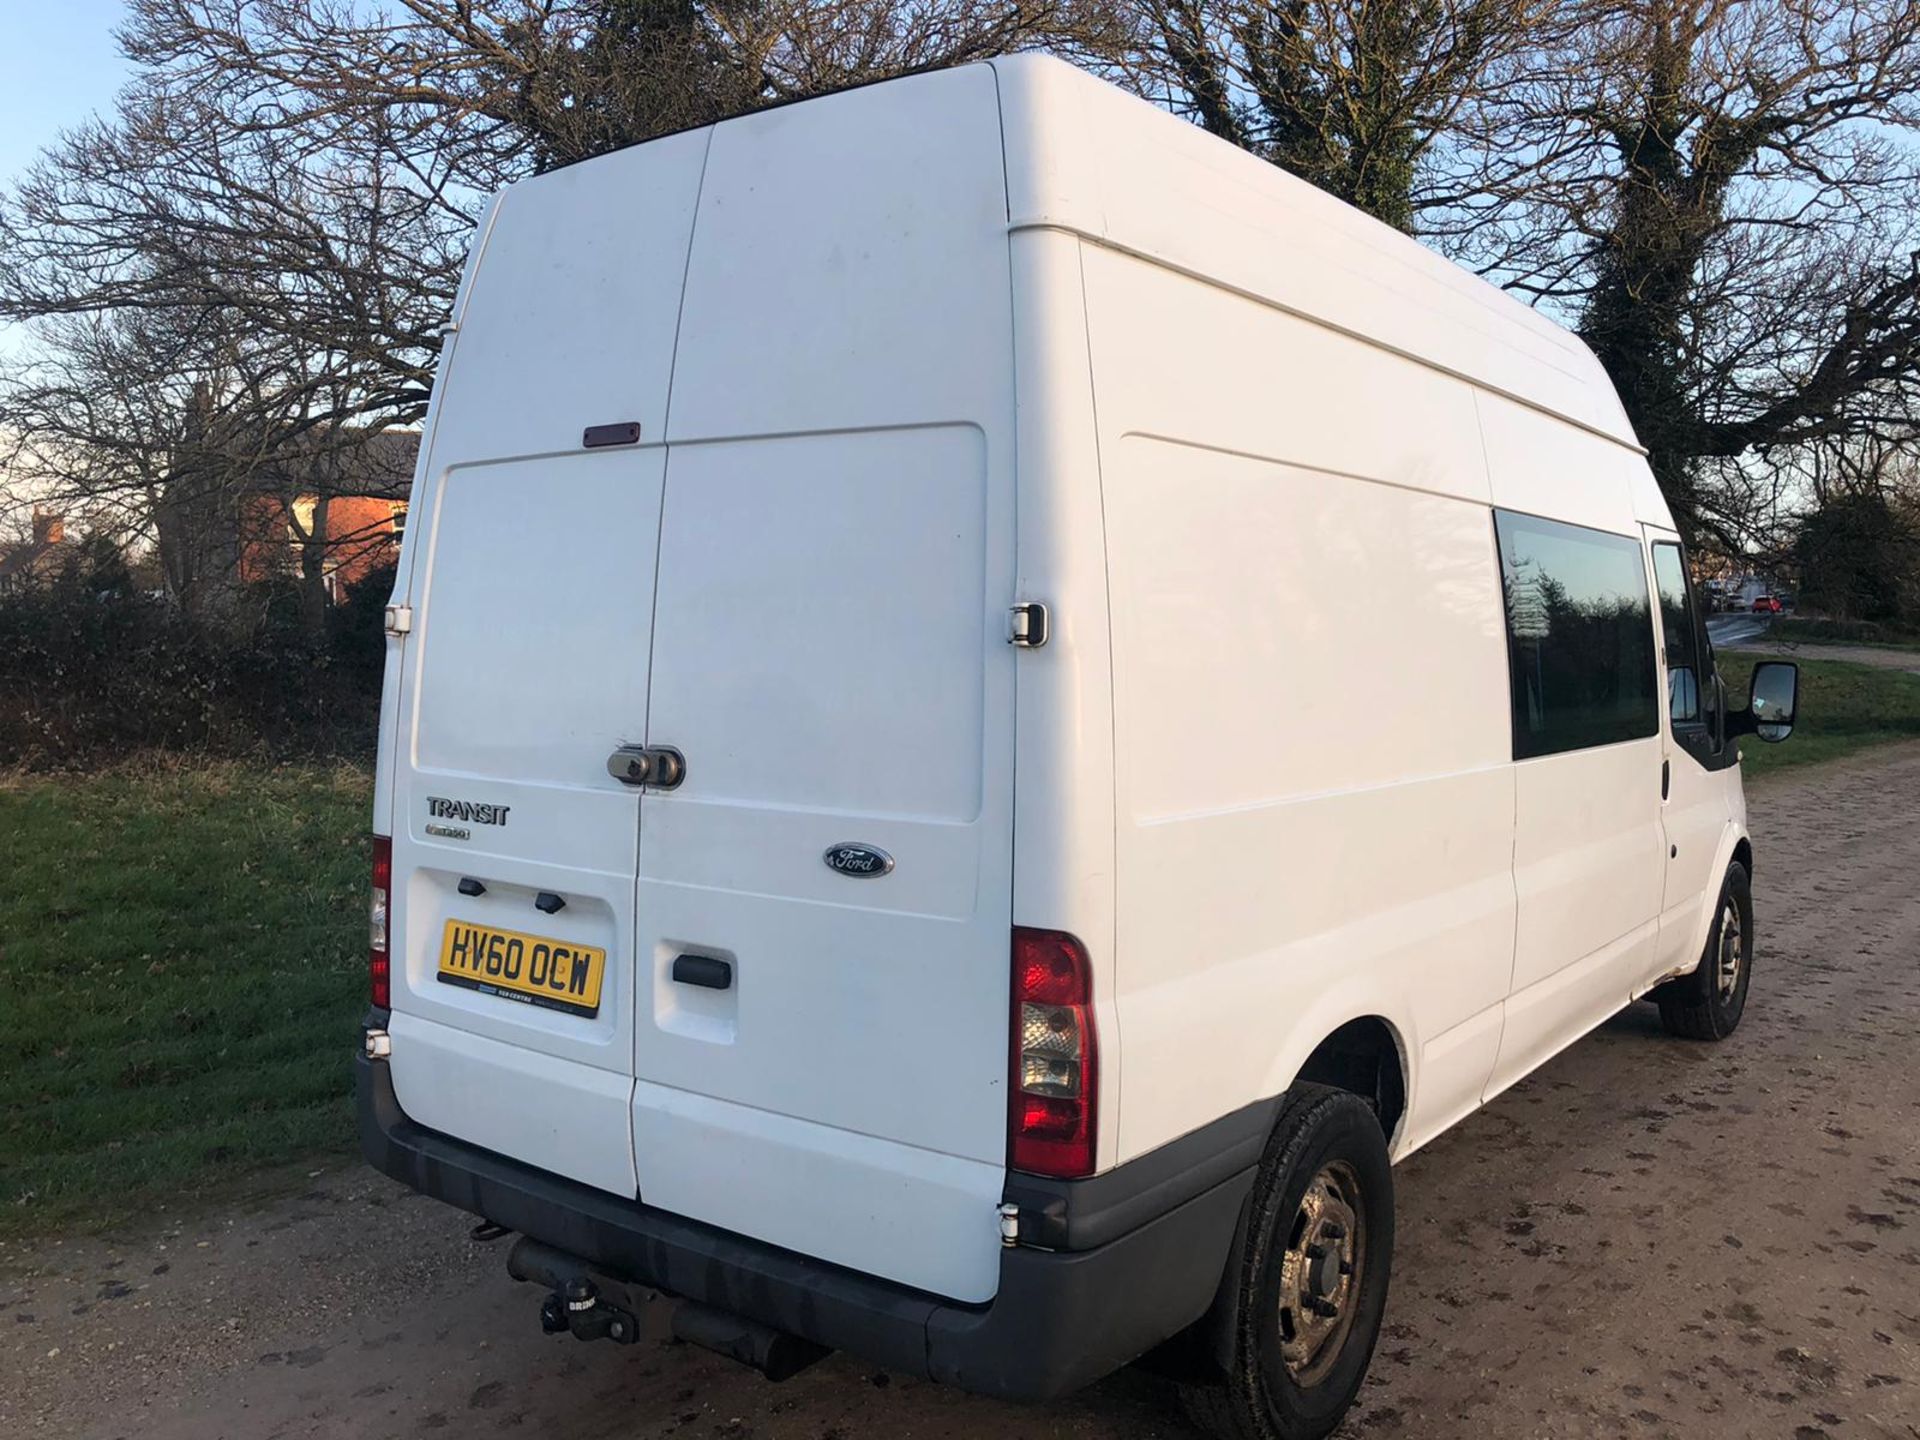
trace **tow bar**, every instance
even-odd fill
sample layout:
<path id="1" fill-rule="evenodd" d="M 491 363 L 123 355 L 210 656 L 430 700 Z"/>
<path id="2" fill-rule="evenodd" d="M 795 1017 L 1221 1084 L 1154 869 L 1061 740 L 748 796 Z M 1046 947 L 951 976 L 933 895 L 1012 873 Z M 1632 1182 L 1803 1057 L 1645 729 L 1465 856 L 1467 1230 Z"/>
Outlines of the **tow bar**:
<path id="1" fill-rule="evenodd" d="M 541 1328 L 547 1334 L 570 1333 L 579 1340 L 610 1339 L 623 1345 L 638 1341 L 641 1329 L 636 1312 L 646 1301 L 645 1293 L 636 1299 L 624 1286 L 603 1280 L 598 1284 L 587 1272 L 587 1265 L 572 1256 L 524 1237 L 516 1241 L 508 1256 L 508 1271 L 515 1279 L 545 1285 L 549 1290 L 540 1307 Z"/>
<path id="2" fill-rule="evenodd" d="M 550 1334 L 566 1332 L 581 1340 L 607 1338 L 622 1344 L 634 1343 L 640 1330 L 636 1317 L 629 1312 L 603 1303 L 593 1282 L 585 1276 L 578 1276 L 567 1282 L 564 1292 L 557 1291 L 549 1294 L 542 1303 L 540 1319 L 543 1331 Z"/>
<path id="3" fill-rule="evenodd" d="M 568 1333 L 581 1340 L 608 1339 L 621 1344 L 635 1344 L 642 1334 L 637 1312 L 655 1298 L 671 1304 L 670 1326 L 673 1337 L 741 1362 L 775 1382 L 788 1379 L 831 1353 L 826 1347 L 724 1310 L 591 1274 L 587 1261 L 524 1236 L 514 1244 L 508 1258 L 508 1271 L 515 1279 L 543 1285 L 549 1289 L 539 1311 L 542 1329 L 549 1334 Z"/>

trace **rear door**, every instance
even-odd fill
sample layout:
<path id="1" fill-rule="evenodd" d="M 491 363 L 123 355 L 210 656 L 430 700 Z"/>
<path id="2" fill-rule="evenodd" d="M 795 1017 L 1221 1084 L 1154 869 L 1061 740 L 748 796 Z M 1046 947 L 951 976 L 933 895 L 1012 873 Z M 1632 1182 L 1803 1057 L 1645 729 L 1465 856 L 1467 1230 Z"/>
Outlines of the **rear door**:
<path id="1" fill-rule="evenodd" d="M 686 754 L 686 782 L 645 802 L 638 907 L 643 963 L 633 1120 L 641 1195 L 648 1203 L 960 1299 L 989 1299 L 998 1275 L 996 1212 L 1004 1177 L 1008 1032 L 1012 652 L 988 618 L 989 546 L 984 442 L 977 429 L 960 426 L 675 448 L 663 541 L 650 738 Z M 725 988 L 674 978 L 681 955 L 724 961 Z"/>
<path id="2" fill-rule="evenodd" d="M 986 1301 L 997 1288 L 1007 1141 L 1015 650 L 1007 643 L 1007 608 L 1014 598 L 1011 285 L 997 101 L 991 70 L 975 66 L 755 115 L 717 127 L 705 175 L 675 370 L 647 739 L 685 754 L 685 782 L 644 800 L 637 906 L 641 970 L 633 1123 L 641 1199 L 744 1235 L 960 1300 Z"/>
<path id="3" fill-rule="evenodd" d="M 669 377 L 691 226 L 709 134 L 698 131 L 539 177 L 505 192 L 485 236 L 441 379 L 428 459 L 413 504 L 406 600 L 412 611 L 397 709 L 393 767 L 393 1077 L 400 1105 L 420 1124 L 624 1196 L 635 1192 L 630 1120 L 636 984 L 634 902 L 643 799 L 607 772 L 615 748 L 644 741 Z M 586 429 L 619 425 L 636 443 L 586 448 Z"/>

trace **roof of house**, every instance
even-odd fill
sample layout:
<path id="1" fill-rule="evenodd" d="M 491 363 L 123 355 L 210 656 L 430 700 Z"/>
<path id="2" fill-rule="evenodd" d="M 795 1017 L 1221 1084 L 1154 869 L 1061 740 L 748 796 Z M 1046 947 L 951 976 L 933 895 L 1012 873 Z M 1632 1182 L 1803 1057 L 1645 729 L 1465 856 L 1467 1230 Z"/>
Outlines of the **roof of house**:
<path id="1" fill-rule="evenodd" d="M 334 496 L 350 495 L 399 500 L 408 498 L 420 440 L 417 431 L 390 429 L 369 432 L 354 426 L 338 430 L 314 430 L 267 459 L 255 474 L 252 483 L 259 489 L 279 491 L 323 491 Z"/>

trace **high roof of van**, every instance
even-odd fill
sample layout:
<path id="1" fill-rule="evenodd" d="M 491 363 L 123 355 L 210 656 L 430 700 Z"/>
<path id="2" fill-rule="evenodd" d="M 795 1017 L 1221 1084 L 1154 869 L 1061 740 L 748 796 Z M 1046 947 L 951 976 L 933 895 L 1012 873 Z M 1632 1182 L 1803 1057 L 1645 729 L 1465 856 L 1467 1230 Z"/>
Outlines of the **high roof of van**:
<path id="1" fill-rule="evenodd" d="M 524 179 L 507 188 L 481 227 L 454 312 L 465 366 L 499 363 L 502 392 L 468 384 L 445 389 L 446 443 L 436 442 L 434 466 L 572 445 L 580 410 L 641 422 L 646 436 L 670 440 L 952 418 L 957 398 L 945 390 L 963 332 L 989 351 L 1005 342 L 984 332 L 983 289 L 1006 285 L 1000 230 L 1054 229 L 1170 269 L 1386 349 L 1638 452 L 1640 446 L 1607 373 L 1577 336 L 1404 234 L 1164 110 L 1053 57 L 1020 54 L 943 72 L 923 73 L 754 112 Z M 497 302 L 468 313 L 483 251 Z M 912 251 L 864 244 L 880 236 L 916 236 Z M 1666 512 L 1646 476 L 1645 512 L 1662 520 Z M 768 314 L 786 317 L 777 337 L 765 330 Z M 845 263 L 857 243 L 868 269 Z"/>
<path id="2" fill-rule="evenodd" d="M 1036 54 L 995 59 L 1005 141 L 1011 227 L 1055 227 L 1196 276 L 1398 352 L 1633 447 L 1639 444 L 1609 378 L 1591 351 L 1574 335 L 1473 274 L 1303 180 L 1062 61 Z"/>

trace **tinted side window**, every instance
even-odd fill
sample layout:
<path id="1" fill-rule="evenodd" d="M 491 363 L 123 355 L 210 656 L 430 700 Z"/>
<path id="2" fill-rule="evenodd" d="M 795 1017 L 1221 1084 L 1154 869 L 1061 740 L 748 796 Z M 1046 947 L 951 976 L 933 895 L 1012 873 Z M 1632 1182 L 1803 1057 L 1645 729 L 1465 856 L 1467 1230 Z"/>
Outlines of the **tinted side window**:
<path id="1" fill-rule="evenodd" d="M 1495 516 L 1502 567 L 1509 643 L 1514 757 L 1520 759 L 1653 736 L 1658 728 L 1654 640 L 1641 543 L 1637 539 L 1497 510 Z"/>
<path id="2" fill-rule="evenodd" d="M 1659 597 L 1666 654 L 1671 719 L 1675 724 L 1698 723 L 1702 718 L 1699 678 L 1703 671 L 1697 651 L 1695 619 L 1680 547 L 1670 542 L 1656 542 L 1652 550 L 1655 581 Z"/>

